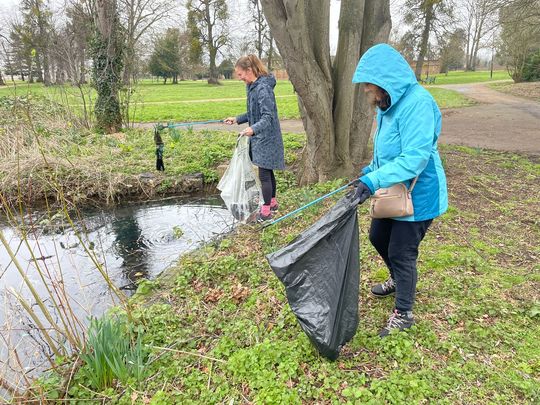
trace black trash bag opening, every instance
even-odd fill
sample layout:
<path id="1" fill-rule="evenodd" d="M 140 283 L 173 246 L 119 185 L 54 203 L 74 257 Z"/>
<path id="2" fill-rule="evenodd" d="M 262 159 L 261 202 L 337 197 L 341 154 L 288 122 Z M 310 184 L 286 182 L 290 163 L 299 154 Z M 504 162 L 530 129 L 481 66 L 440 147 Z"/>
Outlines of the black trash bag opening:
<path id="1" fill-rule="evenodd" d="M 275 274 L 285 286 L 288 302 L 301 327 L 321 354 L 331 360 L 337 359 L 342 346 L 355 335 L 358 324 L 359 272 L 359 236 L 357 212 L 358 199 L 351 193 L 338 201 L 329 212 L 302 233 L 287 246 L 266 256 Z"/>

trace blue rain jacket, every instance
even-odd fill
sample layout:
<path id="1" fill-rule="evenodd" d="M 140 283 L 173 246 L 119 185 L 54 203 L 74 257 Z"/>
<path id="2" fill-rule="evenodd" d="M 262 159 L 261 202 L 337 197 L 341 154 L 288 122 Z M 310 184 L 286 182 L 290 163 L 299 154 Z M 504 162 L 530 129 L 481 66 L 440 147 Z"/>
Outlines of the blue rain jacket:
<path id="1" fill-rule="evenodd" d="M 394 219 L 408 221 L 420 221 L 434 218 L 445 212 L 448 207 L 448 200 L 446 178 L 438 151 L 437 141 L 441 131 L 441 113 L 435 101 L 428 91 L 418 84 L 413 71 L 400 53 L 387 44 L 380 44 L 372 47 L 361 57 L 353 77 L 353 83 L 372 83 L 382 88 L 390 94 L 391 106 L 384 111 L 377 108 L 377 128 L 374 138 L 373 158 L 370 164 L 362 170 L 361 180 L 374 192 L 380 188 L 385 188 L 401 182 L 408 187 L 415 177 L 419 176 L 412 194 L 414 215 Z"/>

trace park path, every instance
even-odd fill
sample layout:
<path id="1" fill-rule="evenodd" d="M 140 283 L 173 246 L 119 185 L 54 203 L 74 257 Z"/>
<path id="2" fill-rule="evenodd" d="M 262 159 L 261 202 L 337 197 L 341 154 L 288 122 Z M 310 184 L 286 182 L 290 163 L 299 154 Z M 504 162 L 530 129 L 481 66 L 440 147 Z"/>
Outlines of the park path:
<path id="1" fill-rule="evenodd" d="M 143 105 L 152 105 L 175 104 L 182 104 L 203 103 L 220 102 L 241 101 L 245 101 L 247 97 L 243 96 L 245 97 L 224 98 L 201 99 L 189 100 L 177 100 L 155 101 L 144 101 Z M 290 95 L 276 95 L 275 98 L 287 98 L 296 97 L 295 93 Z"/>
<path id="2" fill-rule="evenodd" d="M 442 110 L 443 118 L 443 126 L 439 143 L 462 145 L 504 151 L 518 152 L 535 155 L 540 155 L 540 103 L 529 99 L 517 97 L 493 90 L 483 83 L 474 83 L 470 84 L 444 85 L 433 86 L 456 91 L 474 100 L 478 103 L 469 107 Z M 282 131 L 287 132 L 300 133 L 304 132 L 302 120 L 280 120 Z M 204 128 L 215 130 L 238 132 L 247 126 L 246 124 L 229 126 L 224 124 L 207 124 Z M 153 124 L 140 124 L 144 127 L 151 127 Z"/>
<path id="3" fill-rule="evenodd" d="M 443 109 L 443 126 L 440 143 L 454 144 L 505 151 L 520 152 L 536 155 L 540 155 L 540 103 L 533 100 L 514 96 L 493 90 L 483 83 L 447 85 L 434 86 L 456 91 L 479 103 L 473 106 L 455 109 Z"/>

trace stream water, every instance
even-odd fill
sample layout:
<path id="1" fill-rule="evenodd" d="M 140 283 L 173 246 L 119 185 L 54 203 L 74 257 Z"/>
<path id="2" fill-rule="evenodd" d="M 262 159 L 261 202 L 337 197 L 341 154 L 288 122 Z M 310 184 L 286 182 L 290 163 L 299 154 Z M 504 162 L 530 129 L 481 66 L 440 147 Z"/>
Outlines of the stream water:
<path id="1" fill-rule="evenodd" d="M 129 205 L 108 211 L 98 210 L 84 212 L 79 220 L 75 220 L 75 230 L 66 225 L 66 221 L 37 212 L 25 216 L 23 222 L 27 230 L 27 238 L 22 237 L 21 226 L 13 226 L 4 218 L 0 219 L 0 228 L 24 273 L 47 303 L 46 286 L 64 291 L 76 315 L 84 320 L 91 316 L 99 316 L 114 303 L 106 282 L 98 270 L 94 261 L 101 264 L 114 284 L 129 294 L 136 288 L 137 281 L 143 278 L 154 278 L 178 259 L 180 255 L 196 248 L 233 228 L 235 220 L 223 206 L 220 198 L 207 198 L 195 200 L 170 199 Z M 37 354 L 41 350 L 47 350 L 40 338 L 14 296 L 14 291 L 30 299 L 29 291 L 6 249 L 0 244 L 0 341 L 0 374 L 8 375 L 16 368 L 13 362 L 13 347 L 19 348 L 19 355 L 23 357 L 26 370 L 39 369 L 43 358 Z"/>

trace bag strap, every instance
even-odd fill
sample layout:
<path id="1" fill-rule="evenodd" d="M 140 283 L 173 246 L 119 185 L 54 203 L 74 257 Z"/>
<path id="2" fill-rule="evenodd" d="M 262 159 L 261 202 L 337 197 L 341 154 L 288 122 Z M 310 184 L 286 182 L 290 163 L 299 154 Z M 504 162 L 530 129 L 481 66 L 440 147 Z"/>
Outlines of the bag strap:
<path id="1" fill-rule="evenodd" d="M 418 179 L 418 175 L 417 177 L 415 177 L 410 186 L 408 192 L 411 193 L 412 193 L 413 190 Z"/>

